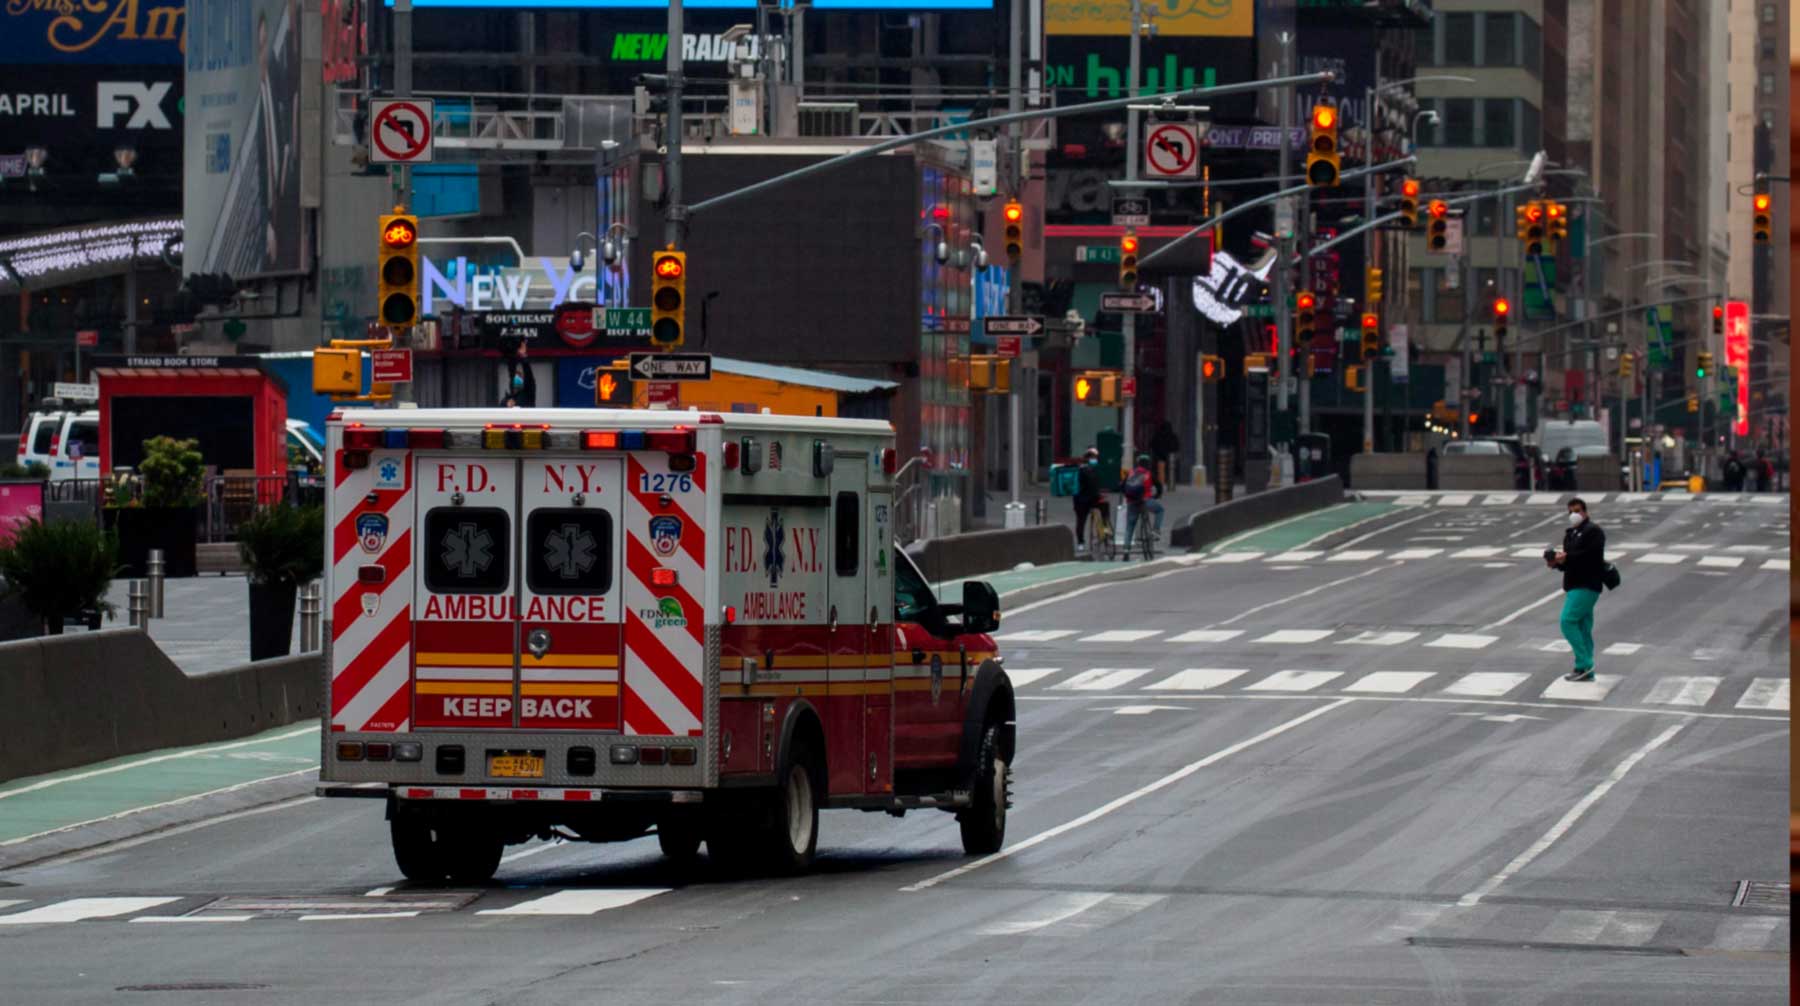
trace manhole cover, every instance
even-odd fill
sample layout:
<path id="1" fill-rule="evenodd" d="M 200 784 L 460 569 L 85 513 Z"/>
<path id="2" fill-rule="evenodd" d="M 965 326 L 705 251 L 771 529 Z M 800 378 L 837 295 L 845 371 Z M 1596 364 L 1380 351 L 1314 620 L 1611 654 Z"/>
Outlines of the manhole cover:
<path id="1" fill-rule="evenodd" d="M 1788 883 L 1745 880 L 1738 882 L 1731 904 L 1735 907 L 1753 908 L 1758 910 L 1787 912 L 1791 911 L 1791 889 Z"/>
<path id="2" fill-rule="evenodd" d="M 448 892 L 439 894 L 402 895 L 368 897 L 358 896 L 235 896 L 219 898 L 189 913 L 189 917 L 230 916 L 272 918 L 296 918 L 306 916 L 377 916 L 398 913 L 430 913 L 454 911 L 467 905 L 479 895 L 475 892 Z"/>

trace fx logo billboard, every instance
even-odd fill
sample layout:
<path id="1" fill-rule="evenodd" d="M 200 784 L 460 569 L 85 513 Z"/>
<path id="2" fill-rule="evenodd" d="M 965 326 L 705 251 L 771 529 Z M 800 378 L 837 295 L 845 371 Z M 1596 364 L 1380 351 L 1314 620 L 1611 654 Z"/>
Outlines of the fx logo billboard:
<path id="1" fill-rule="evenodd" d="M 127 116 L 122 128 L 171 130 L 174 126 L 162 107 L 173 86 L 172 81 L 150 83 L 132 82 L 98 82 L 97 87 L 97 127 L 103 129 L 121 128 L 118 121 L 121 116 Z"/>

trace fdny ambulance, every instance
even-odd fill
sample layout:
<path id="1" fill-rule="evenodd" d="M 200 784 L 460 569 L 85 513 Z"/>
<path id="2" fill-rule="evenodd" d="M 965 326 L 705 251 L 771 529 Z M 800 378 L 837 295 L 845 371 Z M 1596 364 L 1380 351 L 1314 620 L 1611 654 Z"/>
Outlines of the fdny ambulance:
<path id="1" fill-rule="evenodd" d="M 966 852 L 991 853 L 1003 844 L 1015 734 L 1014 694 L 990 635 L 1000 619 L 996 594 L 986 583 L 965 583 L 959 604 L 939 603 L 915 564 L 892 541 L 896 452 L 887 422 L 748 414 L 580 409 L 343 410 L 328 420 L 326 698 L 321 795 L 384 797 L 397 864 L 414 881 L 471 883 L 493 875 L 505 845 L 543 836 L 619 842 L 654 832 L 667 856 L 691 861 L 703 841 L 717 861 L 797 871 L 813 861 L 820 807 L 889 812 L 932 807 L 957 814 Z"/>

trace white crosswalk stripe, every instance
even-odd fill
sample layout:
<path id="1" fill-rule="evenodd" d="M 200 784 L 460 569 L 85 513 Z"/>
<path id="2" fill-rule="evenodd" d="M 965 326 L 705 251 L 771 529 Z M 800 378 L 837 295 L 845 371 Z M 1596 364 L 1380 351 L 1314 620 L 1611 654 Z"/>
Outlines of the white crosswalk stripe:
<path id="1" fill-rule="evenodd" d="M 1636 654 L 1643 649 L 1643 644 L 1628 642 L 1617 642 L 1609 645 L 1604 649 L 1603 655 L 1616 656 L 1627 656 Z"/>
<path id="2" fill-rule="evenodd" d="M 1763 563 L 1760 569 L 1774 571 L 1788 571 L 1790 568 L 1790 560 L 1786 559 L 1769 559 Z"/>
<path id="3" fill-rule="evenodd" d="M 1332 554 L 1327 561 L 1336 562 L 1365 561 L 1381 555 L 1381 550 L 1344 550 Z"/>
<path id="4" fill-rule="evenodd" d="M 1778 928 L 1788 919 L 1778 916 L 1729 917 L 1718 924 L 1710 949 L 1739 951 L 1757 951 L 1770 946 Z"/>
<path id="5" fill-rule="evenodd" d="M 1658 543 L 1654 542 L 1640 541 L 1621 541 L 1617 543 L 1617 547 L 1621 548 L 1638 550 L 1653 549 L 1660 547 Z"/>
<path id="6" fill-rule="evenodd" d="M 1301 562 L 1319 558 L 1326 553 L 1319 550 L 1295 550 L 1276 555 L 1270 558 L 1270 563 L 1280 563 Z"/>
<path id="7" fill-rule="evenodd" d="M 1619 675 L 1596 674 L 1594 681 L 1577 682 L 1558 679 L 1550 684 L 1541 694 L 1542 698 L 1572 701 L 1593 702 L 1602 701 L 1621 680 Z"/>
<path id="8" fill-rule="evenodd" d="M 1641 555 L 1635 561 L 1641 564 L 1666 565 L 1681 564 L 1687 557 L 1683 555 L 1659 552 Z"/>
<path id="9" fill-rule="evenodd" d="M 1015 688 L 1025 687 L 1035 682 L 1060 672 L 1061 668 L 1009 668 L 1005 669 L 1008 677 Z"/>
<path id="10" fill-rule="evenodd" d="M 1152 690 L 1185 691 L 1203 691 L 1223 686 L 1247 673 L 1246 669 L 1228 669 L 1190 668 L 1178 672 L 1165 679 L 1148 686 Z"/>
<path id="11" fill-rule="evenodd" d="M 1741 556 L 1701 556 L 1698 561 L 1700 567 L 1733 569 L 1743 565 L 1745 559 Z"/>
<path id="12" fill-rule="evenodd" d="M 1080 642 L 1117 643 L 1137 642 L 1160 634 L 1160 630 L 1144 630 L 1117 629 L 1104 631 L 1081 638 Z"/>
<path id="13" fill-rule="evenodd" d="M 1332 635 L 1334 630 L 1294 629 L 1285 629 L 1275 631 L 1251 641 L 1257 643 L 1290 644 L 1305 644 L 1318 642 Z"/>
<path id="14" fill-rule="evenodd" d="M 1223 642 L 1228 641 L 1242 635 L 1244 630 L 1224 629 L 1201 629 L 1199 630 L 1190 630 L 1172 637 L 1168 642 L 1177 643 L 1190 643 Z"/>
<path id="15" fill-rule="evenodd" d="M 1736 704 L 1734 708 L 1743 709 L 1788 711 L 1790 707 L 1790 687 L 1791 683 L 1789 679 L 1766 678 L 1758 677 L 1753 679 L 1748 689 Z"/>
<path id="16" fill-rule="evenodd" d="M 1099 691 L 1109 690 L 1128 683 L 1151 672 L 1149 668 L 1094 668 L 1080 673 L 1065 681 L 1052 686 L 1053 690 Z"/>
<path id="17" fill-rule="evenodd" d="M 65 923 L 104 918 L 112 918 L 150 909 L 179 900 L 175 897 L 93 897 L 68 899 L 7 915 L 0 915 L 0 925 L 28 925 Z"/>
<path id="18" fill-rule="evenodd" d="M 1431 558 L 1442 553 L 1444 549 L 1438 548 L 1409 548 L 1397 552 L 1388 557 L 1393 560 L 1414 560 Z"/>
<path id="19" fill-rule="evenodd" d="M 1413 631 L 1368 631 L 1344 641 L 1349 644 L 1377 646 L 1395 646 L 1417 638 L 1421 634 Z"/>
<path id="20" fill-rule="evenodd" d="M 1371 673 L 1345 687 L 1344 691 L 1380 694 L 1400 694 L 1408 692 L 1421 683 L 1435 676 L 1435 672 L 1415 672 L 1382 671 Z"/>
<path id="21" fill-rule="evenodd" d="M 1669 676 L 1660 679 L 1643 701 L 1647 704 L 1693 706 L 1706 706 L 1721 683 L 1723 678 L 1715 676 Z"/>
<path id="22" fill-rule="evenodd" d="M 1517 504 L 1521 494 L 1514 493 L 1512 494 L 1487 494 L 1483 500 L 1483 505 L 1492 506 L 1500 506 Z"/>
<path id="23" fill-rule="evenodd" d="M 593 915 L 603 911 L 623 907 L 669 892 L 664 888 L 623 888 L 618 889 L 562 890 L 501 909 L 479 910 L 478 915 L 577 916 Z"/>
<path id="24" fill-rule="evenodd" d="M 1500 547 L 1488 546 L 1464 548 L 1451 554 L 1451 558 L 1478 559 L 1490 558 L 1499 555 L 1504 549 Z"/>
<path id="25" fill-rule="evenodd" d="M 1470 494 L 1446 494 L 1439 497 L 1438 501 L 1440 506 L 1468 506 L 1472 501 L 1474 497 Z"/>
<path id="26" fill-rule="evenodd" d="M 1437 639 L 1425 644 L 1429 647 L 1460 649 L 1483 649 L 1495 642 L 1498 637 L 1478 634 L 1457 634 L 1443 634 Z"/>
<path id="27" fill-rule="evenodd" d="M 996 636 L 996 641 L 1003 642 L 1047 642 L 1061 639 L 1076 635 L 1079 630 L 1063 629 L 1042 629 L 1012 632 Z"/>
<path id="28" fill-rule="evenodd" d="M 1530 674 L 1511 672 L 1473 672 L 1461 676 L 1443 689 L 1443 694 L 1473 697 L 1496 698 L 1503 696 L 1529 679 Z"/>
<path id="29" fill-rule="evenodd" d="M 1203 561 L 1210 563 L 1232 564 L 1250 562 L 1263 557 L 1264 553 L 1257 551 L 1238 551 L 1221 553 L 1210 557 Z"/>
<path id="30" fill-rule="evenodd" d="M 1553 505 L 1559 502 L 1562 498 L 1561 494 L 1555 493 L 1533 493 L 1526 500 L 1527 504 L 1532 505 Z"/>
<path id="31" fill-rule="evenodd" d="M 1334 679 L 1342 676 L 1342 672 L 1326 671 L 1282 670 L 1274 673 L 1262 680 L 1248 686 L 1243 690 L 1252 691 L 1304 692 L 1310 691 Z"/>
<path id="32" fill-rule="evenodd" d="M 1540 547 L 1529 547 L 1517 549 L 1512 553 L 1512 557 L 1521 559 L 1530 558 L 1542 559 L 1544 549 Z"/>

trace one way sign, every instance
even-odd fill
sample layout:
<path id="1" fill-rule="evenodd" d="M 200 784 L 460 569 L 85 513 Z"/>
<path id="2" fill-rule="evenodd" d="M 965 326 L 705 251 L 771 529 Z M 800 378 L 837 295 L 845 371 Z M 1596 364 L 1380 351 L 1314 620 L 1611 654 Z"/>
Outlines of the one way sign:
<path id="1" fill-rule="evenodd" d="M 698 353 L 672 354 L 656 354 L 634 353 L 629 356 L 629 371 L 634 378 L 649 381 L 704 381 L 710 379 L 712 371 L 712 359 L 710 354 Z"/>
<path id="2" fill-rule="evenodd" d="M 988 316 L 983 319 L 983 331 L 989 337 L 1000 335 L 1016 335 L 1033 336 L 1043 333 L 1045 326 L 1042 316 Z"/>

